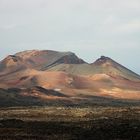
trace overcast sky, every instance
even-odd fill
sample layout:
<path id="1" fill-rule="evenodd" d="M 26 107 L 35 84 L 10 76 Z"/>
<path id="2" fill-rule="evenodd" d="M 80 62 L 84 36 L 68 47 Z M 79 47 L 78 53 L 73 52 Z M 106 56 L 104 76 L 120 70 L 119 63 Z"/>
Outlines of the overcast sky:
<path id="1" fill-rule="evenodd" d="M 15 53 L 16 52 L 24 50 L 39 49 L 48 49 L 62 51 L 72 51 L 87 61 L 92 63 L 96 59 L 102 55 L 108 56 L 134 71 L 140 74 L 140 7 L 140 0 L 0 0 L 0 59 L 4 58 L 6 55 Z"/>

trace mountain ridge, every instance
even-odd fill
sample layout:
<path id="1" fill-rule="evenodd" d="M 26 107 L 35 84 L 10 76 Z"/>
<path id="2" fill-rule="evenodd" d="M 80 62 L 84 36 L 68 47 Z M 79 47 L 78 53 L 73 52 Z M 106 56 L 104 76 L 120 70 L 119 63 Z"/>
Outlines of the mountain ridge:
<path id="1" fill-rule="evenodd" d="M 86 62 L 82 59 L 78 57 L 75 53 L 69 52 L 61 52 L 49 50 L 31 50 L 29 51 L 25 51 L 17 53 L 13 55 L 10 55 L 1 61 L 0 62 L 0 88 L 5 89 L 14 88 L 18 88 L 20 89 L 25 88 L 30 88 L 34 89 L 34 87 L 40 87 L 47 90 L 54 90 L 58 91 L 65 96 L 66 100 L 71 102 L 75 99 L 88 101 L 90 99 L 82 97 L 89 97 L 93 96 L 104 97 L 115 99 L 121 99 L 140 100 L 140 76 L 125 67 L 112 59 L 106 56 L 102 56 L 94 62 L 90 64 Z M 54 97 L 49 98 L 45 95 L 40 92 L 35 88 L 36 98 L 44 98 L 44 100 L 52 100 Z M 27 89 L 25 96 L 29 97 L 27 96 L 30 94 Z M 63 100 L 63 97 L 59 97 L 59 100 Z"/>

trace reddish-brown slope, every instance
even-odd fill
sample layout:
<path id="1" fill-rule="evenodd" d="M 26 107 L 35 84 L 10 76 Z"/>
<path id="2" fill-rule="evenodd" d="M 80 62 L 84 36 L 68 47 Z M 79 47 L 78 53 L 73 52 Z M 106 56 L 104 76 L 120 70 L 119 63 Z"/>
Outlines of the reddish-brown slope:
<path id="1" fill-rule="evenodd" d="M 21 57 L 25 62 L 30 63 L 30 64 L 34 69 L 43 70 L 48 69 L 48 67 L 51 67 L 55 65 L 63 63 L 66 64 L 78 64 L 85 63 L 82 59 L 78 58 L 74 53 L 70 52 L 60 52 L 48 50 L 46 51 L 40 51 L 35 50 L 31 51 L 26 51 L 18 53 L 15 55 Z"/>
<path id="2" fill-rule="evenodd" d="M 43 70 L 41 71 L 48 69 L 50 67 L 54 66 L 58 64 L 64 63 L 65 64 L 80 64 L 85 63 L 82 59 L 78 58 L 74 53 L 69 52 L 65 52 L 49 51 L 51 50 L 46 51 L 32 50 L 30 51 L 26 51 L 18 53 L 14 55 L 10 55 L 0 62 L 0 75 L 8 74 L 22 70 L 28 68 L 38 70 Z"/>
<path id="3" fill-rule="evenodd" d="M 140 99 L 140 76 L 131 71 L 109 58 L 104 56 L 100 58 L 92 64 L 88 64 L 79 58 L 73 53 L 70 52 L 62 53 L 54 51 L 38 51 L 34 50 L 30 51 L 21 52 L 11 56 L 9 56 L 0 62 L 0 88 L 32 88 L 38 86 L 43 87 L 47 89 L 51 89 L 55 90 L 60 91 L 66 95 L 73 98 L 80 98 L 83 96 L 102 96 L 115 98 L 132 99 Z"/>

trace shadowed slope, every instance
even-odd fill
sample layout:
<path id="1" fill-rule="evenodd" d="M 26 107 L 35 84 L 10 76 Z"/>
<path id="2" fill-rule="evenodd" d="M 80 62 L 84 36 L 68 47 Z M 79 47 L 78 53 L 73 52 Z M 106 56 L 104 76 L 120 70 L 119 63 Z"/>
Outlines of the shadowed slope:
<path id="1" fill-rule="evenodd" d="M 15 106 L 26 106 L 35 105 L 33 106 L 42 105 L 47 105 L 55 104 L 55 101 L 59 100 L 63 101 L 63 100 L 65 101 L 67 96 L 62 93 L 53 90 L 49 90 L 41 87 L 35 87 L 31 88 L 23 88 L 21 89 L 17 88 L 1 89 L 0 90 L 0 100 L 1 98 L 0 107 L 8 106 L 6 107 Z"/>

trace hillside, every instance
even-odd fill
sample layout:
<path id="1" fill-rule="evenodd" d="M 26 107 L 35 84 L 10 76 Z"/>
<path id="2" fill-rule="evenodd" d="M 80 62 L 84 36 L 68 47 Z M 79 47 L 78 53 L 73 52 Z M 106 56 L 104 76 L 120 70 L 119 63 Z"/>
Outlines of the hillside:
<path id="1" fill-rule="evenodd" d="M 45 90 L 52 90 L 61 93 L 66 97 L 59 97 L 60 101 L 72 102 L 72 103 L 80 101 L 89 102 L 89 100 L 94 101 L 93 97 L 98 97 L 99 99 L 104 98 L 116 100 L 116 99 L 123 100 L 140 100 L 140 76 L 108 57 L 102 56 L 94 62 L 90 64 L 86 62 L 71 52 L 60 52 L 48 50 L 43 51 L 35 50 L 27 51 L 17 53 L 13 55 L 8 56 L 0 62 L 0 88 L 2 89 L 1 93 L 7 96 L 7 92 L 2 92 L 8 89 L 18 88 L 19 90 L 26 89 L 33 89 L 36 87 L 40 87 Z M 35 91 L 36 95 L 36 99 L 44 103 L 44 101 L 52 101 L 51 98 L 48 98 L 48 95 L 44 94 L 36 89 Z M 30 98 L 30 94 L 29 90 L 25 90 L 27 93 L 23 95 L 27 98 Z M 52 95 L 53 100 L 58 100 L 58 97 Z M 14 94 L 10 92 L 10 95 Z"/>

